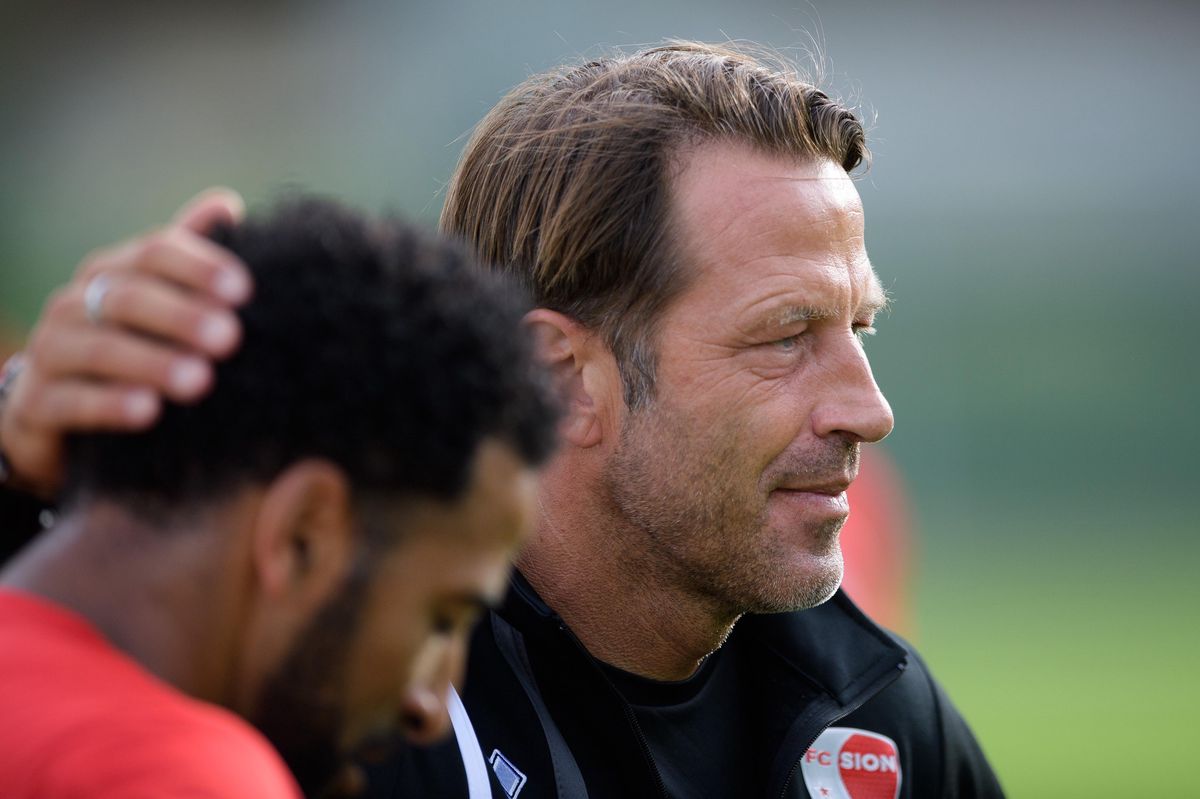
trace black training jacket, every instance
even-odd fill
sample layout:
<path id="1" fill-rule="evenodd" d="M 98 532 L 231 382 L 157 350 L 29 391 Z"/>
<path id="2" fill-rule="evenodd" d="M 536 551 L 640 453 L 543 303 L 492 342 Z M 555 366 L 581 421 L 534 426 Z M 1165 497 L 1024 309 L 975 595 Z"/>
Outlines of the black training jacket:
<path id="1" fill-rule="evenodd" d="M 0 486 L 0 569 L 18 551 L 40 533 L 46 520 L 43 514 L 50 511 L 45 504 L 35 498 Z"/>
<path id="2" fill-rule="evenodd" d="M 966 723 L 909 645 L 877 627 L 840 590 L 832 600 L 810 611 L 743 617 L 725 645 L 749 657 L 758 673 L 753 685 L 761 727 L 753 733 L 772 743 L 763 754 L 768 799 L 858 799 L 1003 797 L 1002 789 Z M 465 693 L 451 697 L 452 739 L 433 748 L 407 750 L 387 764 L 369 767 L 370 798 L 449 797 L 468 799 L 655 799 L 666 795 L 631 708 L 563 622 L 517 574 L 503 608 L 489 614 L 473 635 Z M 730 736 L 751 732 L 731 729 Z"/>

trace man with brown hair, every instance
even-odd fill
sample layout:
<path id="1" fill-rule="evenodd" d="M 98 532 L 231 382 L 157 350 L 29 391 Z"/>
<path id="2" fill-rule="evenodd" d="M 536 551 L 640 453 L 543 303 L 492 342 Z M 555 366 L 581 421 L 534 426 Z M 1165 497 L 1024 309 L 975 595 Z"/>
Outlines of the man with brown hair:
<path id="1" fill-rule="evenodd" d="M 1002 791 L 968 728 L 910 646 L 874 626 L 838 589 L 842 566 L 837 534 L 848 513 L 844 490 L 856 476 L 860 446 L 888 435 L 893 417 L 873 378 L 861 341 L 887 299 L 865 253 L 861 202 L 849 174 L 869 157 L 856 116 L 790 70 L 721 46 L 673 43 L 536 76 L 515 89 L 481 122 L 451 182 L 442 228 L 465 239 L 481 258 L 525 283 L 538 305 L 526 318 L 565 398 L 564 448 L 544 473 L 536 532 L 521 555 L 509 600 L 477 630 L 453 742 L 429 751 L 413 751 L 371 775 L 376 796 L 565 797 L 997 797 Z M 53 441 L 61 422 L 30 440 Z"/>

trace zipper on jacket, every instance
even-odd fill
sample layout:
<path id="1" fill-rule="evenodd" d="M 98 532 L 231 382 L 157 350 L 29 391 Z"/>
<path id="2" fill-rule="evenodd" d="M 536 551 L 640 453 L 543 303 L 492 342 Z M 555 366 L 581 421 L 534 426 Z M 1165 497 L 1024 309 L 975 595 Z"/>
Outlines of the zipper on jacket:
<path id="1" fill-rule="evenodd" d="M 793 781 L 806 753 L 825 730 L 841 719 L 852 713 L 900 677 L 901 673 L 907 668 L 907 661 L 901 661 L 894 669 L 886 673 L 872 685 L 860 693 L 853 703 L 845 706 L 836 706 L 832 713 L 821 719 L 819 728 L 804 744 L 799 750 L 799 755 L 788 772 L 781 789 L 778 799 L 787 799 L 788 790 Z M 824 700 L 832 700 L 827 696 Z"/>
<path id="2" fill-rule="evenodd" d="M 588 662 L 596 673 L 619 699 L 627 721 L 634 731 L 643 755 L 648 765 L 658 790 L 658 795 L 663 799 L 670 799 L 665 787 L 665 784 L 655 762 L 643 730 L 638 722 L 633 708 L 611 680 L 595 662 L 582 643 L 563 621 L 559 620 L 558 624 L 559 628 L 575 645 L 585 656 Z"/>
<path id="3" fill-rule="evenodd" d="M 626 717 L 636 734 L 644 756 L 648 763 L 658 789 L 659 796 L 665 799 L 669 799 L 664 782 L 658 769 L 643 731 L 630 704 L 621 697 Z M 616 688 L 609 680 L 609 684 L 616 692 Z"/>

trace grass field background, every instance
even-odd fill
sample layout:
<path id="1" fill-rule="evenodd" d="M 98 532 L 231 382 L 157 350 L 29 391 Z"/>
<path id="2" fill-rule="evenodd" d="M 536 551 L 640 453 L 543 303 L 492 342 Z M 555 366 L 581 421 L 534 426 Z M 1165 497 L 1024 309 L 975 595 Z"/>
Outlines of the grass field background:
<path id="1" fill-rule="evenodd" d="M 972 725 L 1013 797 L 1200 797 L 1195 724 L 1200 712 L 1200 504 L 1197 500 L 1200 384 L 1192 325 L 1200 280 L 1192 256 L 1181 244 L 1189 207 L 1125 213 L 1120 223 L 1105 227 L 1078 211 L 1039 216 L 1023 210 L 954 218 L 935 241 L 906 243 L 905 228 L 883 222 L 871 250 L 890 252 L 895 305 L 871 348 L 878 378 L 895 405 L 898 426 L 886 446 L 902 467 L 913 496 L 920 542 L 915 640 Z M 959 276 L 950 265 L 969 264 Z"/>
<path id="2" fill-rule="evenodd" d="M 192 192 L 217 182 L 235 186 L 260 207 L 290 184 L 316 189 L 373 209 L 393 208 L 432 223 L 465 135 L 505 90 L 541 68 L 668 36 L 755 40 L 803 60 L 815 49 L 829 88 L 863 107 L 876 163 L 859 185 L 866 206 L 868 248 L 895 305 L 867 347 L 898 422 L 887 446 L 909 486 L 919 540 L 915 641 L 972 723 L 1013 797 L 1200 797 L 1196 721 L 1200 714 L 1200 501 L 1200 423 L 1200 264 L 1197 257 L 1200 107 L 1194 83 L 1200 72 L 1200 6 L 1181 2 L 997 3 L 662 0 L 382 3 L 260 2 L 72 4 L 64 0 L 13 0 L 0 18 L 0 325 L 18 340 L 51 288 L 64 280 L 89 249 L 161 222 Z"/>
<path id="3" fill-rule="evenodd" d="M 1130 544 L 1130 524 L 1136 528 L 1145 520 L 1094 519 L 1083 532 L 1096 546 L 1040 545 L 1034 535 L 1044 520 L 1013 520 L 1009 525 L 988 524 L 966 515 L 960 523 L 985 526 L 999 541 L 1021 535 L 1025 548 L 975 546 L 949 554 L 956 531 L 953 526 L 936 532 L 943 552 L 921 577 L 919 592 L 919 642 L 925 656 L 970 721 L 1012 797 L 1200 796 L 1200 777 L 1195 766 L 1196 720 L 1200 710 L 1200 645 L 1196 633 L 1200 593 L 1196 579 L 1197 547 L 1142 552 Z M 1195 518 L 1178 520 L 1173 531 L 1163 522 L 1162 533 L 1195 536 Z M 925 547 L 933 546 L 934 532 L 927 531 Z M 1077 517 L 1057 520 L 1067 525 L 1079 522 Z"/>

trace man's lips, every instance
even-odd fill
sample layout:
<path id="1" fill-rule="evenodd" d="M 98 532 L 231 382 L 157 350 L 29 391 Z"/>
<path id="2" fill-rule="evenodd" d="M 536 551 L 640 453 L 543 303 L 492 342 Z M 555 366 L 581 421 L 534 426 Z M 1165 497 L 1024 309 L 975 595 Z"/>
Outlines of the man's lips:
<path id="1" fill-rule="evenodd" d="M 836 496 L 845 493 L 854 477 L 844 478 L 839 478 L 818 482 L 792 483 L 786 482 L 778 486 L 775 490 L 802 493 Z"/>
<path id="2" fill-rule="evenodd" d="M 849 513 L 849 503 L 846 491 L 852 478 L 842 475 L 818 481 L 809 480 L 802 481 L 786 481 L 771 492 L 772 498 L 781 503 L 781 508 L 787 508 L 806 517 L 822 517 L 830 519 L 845 519 Z"/>

